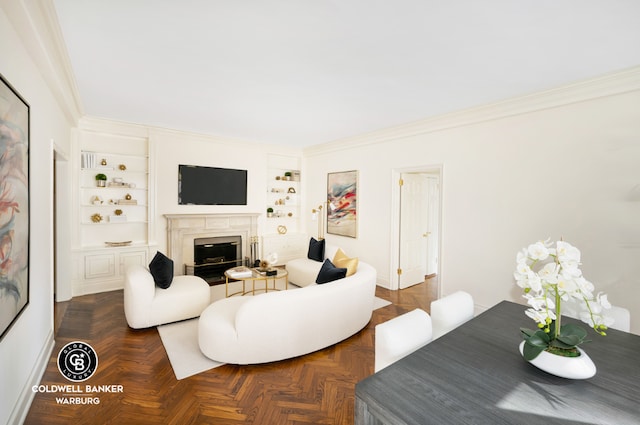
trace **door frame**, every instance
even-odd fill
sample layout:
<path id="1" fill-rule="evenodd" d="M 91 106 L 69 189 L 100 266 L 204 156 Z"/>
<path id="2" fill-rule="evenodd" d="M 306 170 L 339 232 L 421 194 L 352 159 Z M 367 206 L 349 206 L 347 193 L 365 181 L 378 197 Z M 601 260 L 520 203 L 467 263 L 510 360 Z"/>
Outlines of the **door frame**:
<path id="1" fill-rule="evenodd" d="M 52 158 L 51 184 L 52 188 L 51 193 L 52 229 L 52 249 L 53 283 L 54 302 L 66 301 L 72 299 L 70 244 L 68 237 L 71 233 L 71 195 L 70 162 L 67 154 L 52 140 L 51 145 Z"/>
<path id="2" fill-rule="evenodd" d="M 433 164 L 411 167 L 392 169 L 391 212 L 391 245 L 390 249 L 389 290 L 399 290 L 399 282 L 398 271 L 400 264 L 400 201 L 401 203 L 399 181 L 403 173 L 419 173 L 438 174 L 440 183 L 438 197 L 438 219 L 437 223 L 438 231 L 438 236 L 437 297 L 440 297 L 442 281 L 442 242 L 443 238 L 442 221 L 444 169 L 443 164 Z"/>

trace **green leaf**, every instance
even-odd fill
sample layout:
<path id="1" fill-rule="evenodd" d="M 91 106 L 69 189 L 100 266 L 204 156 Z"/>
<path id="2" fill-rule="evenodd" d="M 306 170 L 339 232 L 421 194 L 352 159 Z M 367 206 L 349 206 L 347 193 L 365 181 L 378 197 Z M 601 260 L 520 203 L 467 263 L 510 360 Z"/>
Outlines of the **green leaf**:
<path id="1" fill-rule="evenodd" d="M 586 330 L 582 327 L 575 324 L 566 324 L 561 327 L 560 331 L 560 335 L 574 335 L 582 341 L 586 338 L 587 334 Z"/>
<path id="2" fill-rule="evenodd" d="M 538 356 L 546 347 L 546 345 L 542 347 L 530 344 L 527 340 L 525 343 L 523 349 L 523 355 L 524 359 L 528 361 L 532 360 Z"/>
<path id="3" fill-rule="evenodd" d="M 523 338 L 525 341 L 525 346 L 528 345 L 532 347 L 536 347 L 541 349 L 545 349 L 548 345 L 550 341 L 549 337 L 543 330 L 531 331 L 526 328 L 523 332 Z"/>
<path id="4" fill-rule="evenodd" d="M 550 342 L 550 346 L 562 349 L 567 350 L 571 349 L 575 347 L 575 344 L 568 344 L 559 339 L 555 339 Z"/>
<path id="5" fill-rule="evenodd" d="M 573 348 L 582 343 L 583 343 L 588 333 L 581 327 L 577 325 L 573 324 L 566 324 L 561 327 L 559 336 L 557 337 L 555 346 L 561 348 Z"/>

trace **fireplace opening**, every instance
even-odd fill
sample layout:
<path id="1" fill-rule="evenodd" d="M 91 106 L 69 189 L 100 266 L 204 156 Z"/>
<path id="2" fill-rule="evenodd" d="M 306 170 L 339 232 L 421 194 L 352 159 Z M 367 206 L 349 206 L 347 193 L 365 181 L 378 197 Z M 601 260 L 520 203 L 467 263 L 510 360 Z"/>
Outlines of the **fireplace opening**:
<path id="1" fill-rule="evenodd" d="M 226 237 L 218 237 L 198 238 L 194 239 L 194 275 L 198 276 L 206 280 L 210 284 L 216 284 L 225 282 L 224 273 L 227 269 L 243 265 L 242 248 L 242 236 L 228 236 Z"/>

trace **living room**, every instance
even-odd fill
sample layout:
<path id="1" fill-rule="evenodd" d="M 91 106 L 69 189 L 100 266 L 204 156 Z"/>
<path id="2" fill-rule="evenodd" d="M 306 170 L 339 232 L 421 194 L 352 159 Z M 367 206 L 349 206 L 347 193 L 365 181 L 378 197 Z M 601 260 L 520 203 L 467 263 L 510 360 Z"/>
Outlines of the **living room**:
<path id="1" fill-rule="evenodd" d="M 0 423 L 13 423 L 23 418 L 53 348 L 53 306 L 59 290 L 71 295 L 73 235 L 76 224 L 72 223 L 72 139 L 78 130 L 87 129 L 111 135 L 146 136 L 154 147 L 155 200 L 152 231 L 158 251 L 167 252 L 165 214 L 259 213 L 263 228 L 267 181 L 267 156 L 272 154 L 292 156 L 300 160 L 304 184 L 301 226 L 309 236 L 316 236 L 317 223 L 310 212 L 326 197 L 327 173 L 358 170 L 358 233 L 356 238 L 327 235 L 329 241 L 337 242 L 348 252 L 375 266 L 380 287 L 394 289 L 396 274 L 391 257 L 393 251 L 394 175 L 400 171 L 426 167 L 442 167 L 442 207 L 439 282 L 442 296 L 462 289 L 473 295 L 478 313 L 505 299 L 522 302 L 512 279 L 516 251 L 533 240 L 563 238 L 582 249 L 585 275 L 616 304 L 631 310 L 633 334 L 640 332 L 639 282 L 640 268 L 636 260 L 640 242 L 640 228 L 637 218 L 640 199 L 640 144 L 640 61 L 590 78 L 463 110 L 305 147 L 277 144 L 239 142 L 231 138 L 83 116 L 72 96 L 73 82 L 66 80 L 55 29 L 51 29 L 52 4 L 47 3 L 2 1 L 0 12 L 0 72 L 27 101 L 31 107 L 30 186 L 30 294 L 28 306 L 0 342 L 0 357 L 3 367 Z M 248 169 L 249 179 L 248 205 L 240 207 L 202 207 L 177 205 L 177 168 L 180 163 Z M 57 181 L 54 225 L 54 175 Z"/>

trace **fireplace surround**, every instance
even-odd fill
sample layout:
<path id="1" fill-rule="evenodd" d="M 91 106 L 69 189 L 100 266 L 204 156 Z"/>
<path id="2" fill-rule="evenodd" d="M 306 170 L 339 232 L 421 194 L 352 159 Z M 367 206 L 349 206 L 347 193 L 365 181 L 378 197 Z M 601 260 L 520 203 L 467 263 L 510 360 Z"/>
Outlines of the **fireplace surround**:
<path id="1" fill-rule="evenodd" d="M 241 237 L 241 251 L 243 259 L 251 253 L 251 244 L 257 240 L 257 226 L 258 214 L 239 214 L 175 214 L 165 215 L 167 222 L 167 256 L 173 260 L 175 265 L 174 271 L 176 275 L 186 274 L 186 267 L 192 268 L 196 263 L 194 248 L 196 239 Z M 234 267 L 230 264 L 229 268 Z"/>

